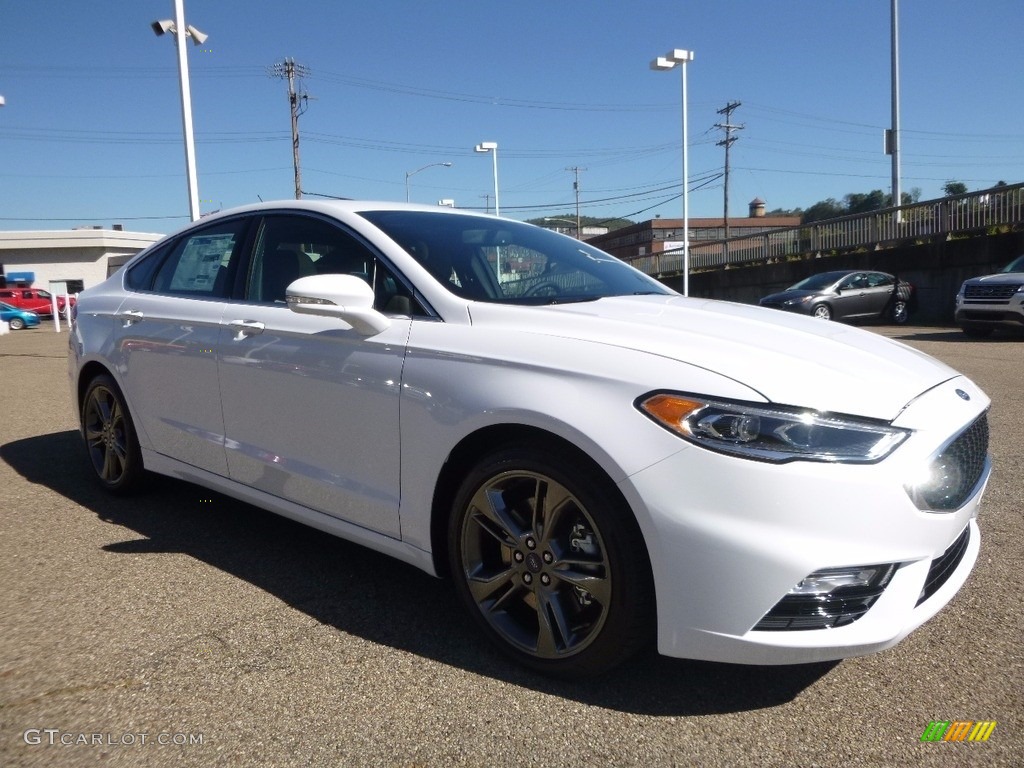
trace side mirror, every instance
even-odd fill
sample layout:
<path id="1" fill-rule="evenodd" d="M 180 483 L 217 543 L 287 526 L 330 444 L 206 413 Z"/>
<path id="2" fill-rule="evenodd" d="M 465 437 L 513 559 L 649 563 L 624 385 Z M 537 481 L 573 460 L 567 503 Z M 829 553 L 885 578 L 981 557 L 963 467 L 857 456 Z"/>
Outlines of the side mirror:
<path id="1" fill-rule="evenodd" d="M 365 281 L 352 275 L 336 274 L 326 274 L 303 277 L 291 283 L 286 290 L 286 301 L 289 309 L 297 313 L 336 318 L 348 323 L 359 333 L 366 336 L 375 335 L 389 328 L 392 320 L 373 309 L 374 292 Z"/>

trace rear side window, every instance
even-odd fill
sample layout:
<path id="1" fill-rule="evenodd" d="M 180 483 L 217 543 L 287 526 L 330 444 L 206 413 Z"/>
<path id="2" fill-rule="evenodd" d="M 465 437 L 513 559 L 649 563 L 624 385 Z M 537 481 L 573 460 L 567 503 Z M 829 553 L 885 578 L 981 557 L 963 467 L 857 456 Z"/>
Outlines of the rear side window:
<path id="1" fill-rule="evenodd" d="M 233 272 L 237 264 L 246 220 L 236 219 L 187 233 L 166 246 L 157 250 L 130 269 L 126 279 L 128 287 L 137 290 L 149 290 L 160 293 L 206 298 L 225 298 L 230 293 Z"/>
<path id="2" fill-rule="evenodd" d="M 153 280 L 158 269 L 170 250 L 173 243 L 164 243 L 163 246 L 153 250 L 128 269 L 125 278 L 125 285 L 129 290 L 146 291 L 152 290 Z"/>

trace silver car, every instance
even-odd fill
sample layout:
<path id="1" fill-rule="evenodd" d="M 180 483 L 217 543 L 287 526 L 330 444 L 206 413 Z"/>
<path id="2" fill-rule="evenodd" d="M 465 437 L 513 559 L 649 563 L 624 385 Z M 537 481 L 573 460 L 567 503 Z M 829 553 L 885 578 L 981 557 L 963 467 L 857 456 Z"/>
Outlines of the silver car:
<path id="1" fill-rule="evenodd" d="M 1024 255 L 1020 255 L 997 274 L 969 279 L 963 283 L 956 298 L 955 321 L 966 335 L 978 338 L 989 336 L 996 328 L 1013 328 L 1024 330 Z"/>

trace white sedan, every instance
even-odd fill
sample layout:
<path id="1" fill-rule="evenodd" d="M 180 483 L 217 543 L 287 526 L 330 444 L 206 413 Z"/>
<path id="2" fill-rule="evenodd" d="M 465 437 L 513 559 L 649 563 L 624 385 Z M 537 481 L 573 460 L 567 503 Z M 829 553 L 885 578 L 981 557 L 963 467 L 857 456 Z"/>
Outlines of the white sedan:
<path id="1" fill-rule="evenodd" d="M 942 608 L 966 581 L 980 551 L 977 513 L 989 472 L 986 396 L 974 383 L 933 359 L 870 332 L 765 309 L 684 297 L 586 243 L 522 223 L 449 209 L 386 203 L 289 201 L 246 207 L 205 218 L 143 251 L 110 279 L 81 293 L 70 341 L 70 385 L 88 456 L 99 482 L 113 493 L 138 489 L 149 471 L 185 479 L 375 549 L 451 580 L 485 633 L 516 659 L 543 672 L 576 677 L 603 671 L 651 641 L 669 656 L 757 664 L 784 664 L 844 658 L 890 647 Z"/>

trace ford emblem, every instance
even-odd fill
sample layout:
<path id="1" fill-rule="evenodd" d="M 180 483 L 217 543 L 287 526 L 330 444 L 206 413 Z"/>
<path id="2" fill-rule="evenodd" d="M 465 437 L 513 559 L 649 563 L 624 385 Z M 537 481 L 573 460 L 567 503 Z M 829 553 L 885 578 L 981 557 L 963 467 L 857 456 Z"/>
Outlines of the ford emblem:
<path id="1" fill-rule="evenodd" d="M 970 395 L 962 389 L 956 389 L 955 392 L 962 400 L 966 401 L 970 401 Z"/>

